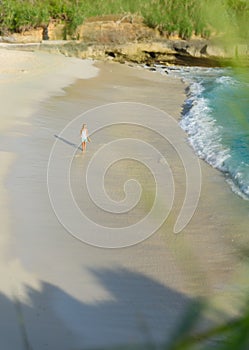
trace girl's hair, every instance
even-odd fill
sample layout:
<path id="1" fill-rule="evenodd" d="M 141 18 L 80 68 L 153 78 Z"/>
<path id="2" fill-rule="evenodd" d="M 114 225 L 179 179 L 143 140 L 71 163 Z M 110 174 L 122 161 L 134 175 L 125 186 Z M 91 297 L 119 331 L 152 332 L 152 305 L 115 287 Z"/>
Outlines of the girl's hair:
<path id="1" fill-rule="evenodd" d="M 83 123 L 82 128 L 85 128 L 86 126 L 86 124 L 84 124 Z"/>

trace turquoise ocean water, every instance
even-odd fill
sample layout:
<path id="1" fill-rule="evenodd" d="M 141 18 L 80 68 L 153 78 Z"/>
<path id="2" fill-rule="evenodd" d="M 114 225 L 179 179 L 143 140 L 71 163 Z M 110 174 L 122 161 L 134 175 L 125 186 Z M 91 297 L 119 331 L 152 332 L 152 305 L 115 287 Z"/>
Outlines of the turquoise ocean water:
<path id="1" fill-rule="evenodd" d="M 197 155 L 215 168 L 223 172 L 226 180 L 229 184 L 234 192 L 241 196 L 244 200 L 249 200 L 249 74 L 248 69 L 237 71 L 230 68 L 223 69 L 219 68 L 180 67 L 172 68 L 159 66 L 155 66 L 156 70 L 164 74 L 179 76 L 188 83 L 187 96 L 182 114 L 181 127 L 187 132 L 189 142 L 194 149 Z"/>

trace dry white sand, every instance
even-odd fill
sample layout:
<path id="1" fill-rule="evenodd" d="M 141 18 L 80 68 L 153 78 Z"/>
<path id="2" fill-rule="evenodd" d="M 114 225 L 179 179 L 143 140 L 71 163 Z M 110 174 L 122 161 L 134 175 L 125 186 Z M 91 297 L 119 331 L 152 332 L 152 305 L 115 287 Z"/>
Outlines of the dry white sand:
<path id="1" fill-rule="evenodd" d="M 15 300 L 25 298 L 24 286 L 40 289 L 39 277 L 25 270 L 17 256 L 13 256 L 12 226 L 15 219 L 11 214 L 11 206 L 6 188 L 6 180 L 17 155 L 13 148 L 16 137 L 22 135 L 22 131 L 16 132 L 16 125 L 27 130 L 31 127 L 29 118 L 40 103 L 53 94 L 63 94 L 63 88 L 69 85 L 79 78 L 87 79 L 96 75 L 98 70 L 94 67 L 92 61 L 84 61 L 59 55 L 51 55 L 42 53 L 17 51 L 0 48 L 0 103 L 1 107 L 0 120 L 1 143 L 0 154 L 0 191 L 1 195 L 0 210 L 1 233 L 0 242 L 0 274 L 1 278 L 0 285 L 1 296 L 0 347 L 4 349 L 23 349 L 23 340 L 20 330 L 20 321 L 15 309 Z M 33 249 L 29 246 L 28 250 Z"/>
<path id="2" fill-rule="evenodd" d="M 0 263 L 1 279 L 0 283 L 2 312 L 0 318 L 0 348 L 23 349 L 27 342 L 35 349 L 87 349 L 118 344 L 140 343 L 168 338 L 190 299 L 202 295 L 209 296 L 218 306 L 225 305 L 226 312 L 233 311 L 233 302 L 242 291 L 238 276 L 234 277 L 238 262 L 235 258 L 236 245 L 248 232 L 245 217 L 249 206 L 232 194 L 219 173 L 202 162 L 203 176 L 202 195 L 195 215 L 181 235 L 173 235 L 172 228 L 183 199 L 184 185 L 175 155 L 169 150 L 169 159 L 176 171 L 175 180 L 179 188 L 176 194 L 176 204 L 170 217 L 157 233 L 145 241 L 133 247 L 115 250 L 101 249 L 87 245 L 69 235 L 57 219 L 51 208 L 46 188 L 46 170 L 49 154 L 57 133 L 74 117 L 92 107 L 111 102 L 130 101 L 152 104 L 179 119 L 182 104 L 185 98 L 184 85 L 181 81 L 115 64 L 104 63 L 98 64 L 100 71 L 96 78 L 81 80 L 63 91 L 63 87 L 73 82 L 75 78 L 90 78 L 98 72 L 91 62 L 40 53 L 0 51 L 3 60 L 2 73 L 4 78 L 1 88 L 1 146 L 1 220 L 2 226 Z M 84 158 L 78 156 L 72 164 L 72 190 L 77 194 L 77 187 L 85 168 Z M 102 141 L 96 138 L 89 147 L 85 159 L 89 159 Z M 109 189 L 114 196 L 119 195 L 120 185 L 117 181 L 109 183 Z M 122 176 L 125 166 L 116 169 L 116 175 Z M 147 176 L 142 177 L 141 181 L 149 185 Z M 117 128 L 116 134 L 122 136 L 123 129 Z M 160 139 L 155 139 L 155 145 L 160 146 Z M 95 214 L 89 203 L 90 214 Z M 54 96 L 45 102 L 48 95 Z M 184 137 L 179 142 L 185 143 Z"/>

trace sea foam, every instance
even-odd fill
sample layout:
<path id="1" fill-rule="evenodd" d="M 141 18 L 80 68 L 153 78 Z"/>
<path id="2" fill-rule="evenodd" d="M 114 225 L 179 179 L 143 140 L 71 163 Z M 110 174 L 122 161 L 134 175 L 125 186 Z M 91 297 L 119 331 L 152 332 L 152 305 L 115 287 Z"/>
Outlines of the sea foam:
<path id="1" fill-rule="evenodd" d="M 244 199 L 249 199 L 249 162 L 247 156 L 249 153 L 249 142 L 246 138 L 245 127 L 233 112 L 233 107 L 247 105 L 249 101 L 247 100 L 249 87 L 248 81 L 238 80 L 232 73 L 232 69 L 192 67 L 166 67 L 162 65 L 155 65 L 154 67 L 160 74 L 178 77 L 182 79 L 188 84 L 188 88 L 186 89 L 187 97 L 184 104 L 180 125 L 186 132 L 188 136 L 188 141 L 198 156 L 214 167 L 223 172 L 226 180 L 234 192 Z M 245 114 L 246 107 L 240 114 Z M 249 116 L 247 116 L 249 125 Z M 232 104 L 232 108 L 228 107 Z"/>

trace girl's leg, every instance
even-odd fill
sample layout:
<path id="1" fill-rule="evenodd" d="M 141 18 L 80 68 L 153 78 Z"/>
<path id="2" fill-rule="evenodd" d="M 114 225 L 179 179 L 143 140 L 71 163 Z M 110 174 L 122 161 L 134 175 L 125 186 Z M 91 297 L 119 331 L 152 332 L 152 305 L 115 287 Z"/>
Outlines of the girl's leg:
<path id="1" fill-rule="evenodd" d="M 85 152 L 86 150 L 86 142 L 82 142 L 82 151 Z"/>

